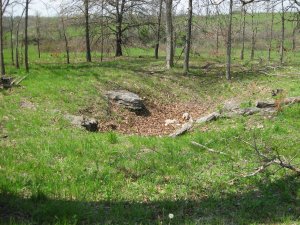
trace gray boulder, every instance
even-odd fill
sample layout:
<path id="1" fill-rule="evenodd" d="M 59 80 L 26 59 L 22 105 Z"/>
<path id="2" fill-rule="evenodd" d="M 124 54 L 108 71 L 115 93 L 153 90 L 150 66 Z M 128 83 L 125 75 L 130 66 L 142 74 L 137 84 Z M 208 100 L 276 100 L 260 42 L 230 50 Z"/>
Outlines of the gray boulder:
<path id="1" fill-rule="evenodd" d="M 115 91 L 110 91 L 106 93 L 106 97 L 107 96 L 109 100 L 115 101 L 117 104 L 122 105 L 127 108 L 131 110 L 137 111 L 145 109 L 145 108 L 144 104 L 142 100 L 137 94 L 124 90 L 119 90 Z"/>
<path id="2" fill-rule="evenodd" d="M 228 101 L 227 101 L 224 103 L 223 110 L 224 111 L 226 112 L 231 111 L 238 109 L 239 109 L 240 103 L 234 100 L 230 100 Z"/>
<path id="3" fill-rule="evenodd" d="M 92 118 L 85 118 L 84 116 L 66 115 L 65 114 L 65 118 L 70 121 L 71 124 L 76 126 L 78 127 L 82 127 L 86 129 L 88 131 L 93 132 L 97 132 L 98 130 L 98 121 L 96 119 Z"/>

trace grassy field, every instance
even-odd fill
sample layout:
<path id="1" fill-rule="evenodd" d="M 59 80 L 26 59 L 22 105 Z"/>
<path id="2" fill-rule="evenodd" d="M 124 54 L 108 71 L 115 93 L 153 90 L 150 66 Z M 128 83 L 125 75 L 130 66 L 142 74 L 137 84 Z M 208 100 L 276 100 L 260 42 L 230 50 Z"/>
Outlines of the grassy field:
<path id="1" fill-rule="evenodd" d="M 127 89 L 162 104 L 167 103 L 195 102 L 207 105 L 207 113 L 221 108 L 224 102 L 229 99 L 236 99 L 243 106 L 253 105 L 257 99 L 271 99 L 271 90 L 275 88 L 283 88 L 288 96 L 300 96 L 299 54 L 287 56 L 288 66 L 268 70 L 269 76 L 258 71 L 267 65 L 245 60 L 245 62 L 234 61 L 238 66 L 233 67 L 233 82 L 226 81 L 224 75 L 224 67 L 209 71 L 200 68 L 208 63 L 223 64 L 222 58 L 217 58 L 207 55 L 192 58 L 192 68 L 190 76 L 184 77 L 181 72 L 181 60 L 172 71 L 165 71 L 163 56 L 158 60 L 153 59 L 149 50 L 129 49 L 129 55 L 118 59 L 108 58 L 103 62 L 84 63 L 82 58 L 72 58 L 74 64 L 66 65 L 63 58 L 54 58 L 44 52 L 41 60 L 36 59 L 34 49 L 31 49 L 31 69 L 28 77 L 22 82 L 22 86 L 0 91 L 0 223 L 7 224 L 300 224 L 300 180 L 291 173 L 275 166 L 271 167 L 265 172 L 249 178 L 242 178 L 242 175 L 254 171 L 260 164 L 252 147 L 244 142 L 253 143 L 255 139 L 260 149 L 264 151 L 271 148 L 277 150 L 288 159 L 294 158 L 293 164 L 299 164 L 300 128 L 300 104 L 285 108 L 272 118 L 265 118 L 261 116 L 241 117 L 220 120 L 198 127 L 194 131 L 176 139 L 167 137 L 124 135 L 115 132 L 91 133 L 71 125 L 63 116 L 67 113 L 78 115 L 84 112 L 99 119 L 105 115 L 106 102 L 102 95 L 105 91 L 113 89 Z M 193 140 L 214 149 L 228 153 L 230 156 L 213 154 L 190 144 Z M 9 67 L 7 73 L 22 77 L 26 72 Z M 31 109 L 19 107 L 23 101 L 34 104 Z M 92 107 L 92 112 L 85 110 Z M 175 215 L 172 220 L 170 214 Z M 274 52 L 273 59 L 277 58 Z"/>

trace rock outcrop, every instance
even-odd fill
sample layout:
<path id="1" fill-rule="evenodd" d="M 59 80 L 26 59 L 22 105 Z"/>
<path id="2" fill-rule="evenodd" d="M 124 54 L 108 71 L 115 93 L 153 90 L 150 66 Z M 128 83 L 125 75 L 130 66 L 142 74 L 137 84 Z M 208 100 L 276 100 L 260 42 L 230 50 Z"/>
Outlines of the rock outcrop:
<path id="1" fill-rule="evenodd" d="M 145 107 L 142 98 L 140 98 L 137 94 L 124 90 L 118 90 L 114 91 L 110 91 L 106 93 L 106 95 L 108 98 L 108 99 L 113 101 L 120 105 L 122 105 L 127 108 L 134 111 L 140 111 L 145 109 Z"/>

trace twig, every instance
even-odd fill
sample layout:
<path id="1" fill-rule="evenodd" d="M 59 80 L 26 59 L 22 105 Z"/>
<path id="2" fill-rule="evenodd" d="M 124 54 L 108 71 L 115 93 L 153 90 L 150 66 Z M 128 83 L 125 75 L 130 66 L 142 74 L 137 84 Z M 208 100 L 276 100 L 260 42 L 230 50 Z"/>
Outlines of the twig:
<path id="1" fill-rule="evenodd" d="M 259 173 L 263 171 L 268 167 L 274 163 L 274 161 L 269 161 L 271 162 L 268 162 L 264 164 L 258 168 L 253 172 L 249 174 L 241 176 L 244 178 L 245 178 L 249 177 L 254 176 Z"/>
<path id="2" fill-rule="evenodd" d="M 181 58 L 182 55 L 185 50 L 186 47 L 185 46 L 182 50 L 182 51 L 179 56 L 176 62 L 175 61 L 175 66 Z"/>
<path id="3" fill-rule="evenodd" d="M 253 172 L 247 175 L 243 175 L 242 177 L 249 177 L 254 176 L 259 173 L 262 172 L 268 167 L 273 164 L 277 164 L 278 165 L 282 168 L 285 168 L 293 171 L 299 175 L 300 175 L 300 169 L 293 165 L 291 163 L 295 157 L 294 157 L 288 161 L 284 157 L 279 154 L 278 150 L 275 150 L 276 156 L 268 156 L 262 153 L 257 146 L 256 137 L 255 132 L 253 137 L 254 139 L 254 143 L 253 145 L 247 142 L 242 140 L 244 143 L 248 144 L 254 149 L 257 154 L 262 160 L 265 163 L 262 165 Z"/>
<path id="4" fill-rule="evenodd" d="M 27 78 L 28 75 L 27 75 L 23 77 L 17 81 L 17 79 L 14 79 L 11 84 L 12 85 L 19 85 L 23 80 Z"/>
<path id="5" fill-rule="evenodd" d="M 194 141 L 192 141 L 191 144 L 195 146 L 203 148 L 212 153 L 215 153 L 223 155 L 227 155 L 228 157 L 228 154 L 224 152 L 215 150 L 207 147 L 208 146 L 205 146 Z"/>

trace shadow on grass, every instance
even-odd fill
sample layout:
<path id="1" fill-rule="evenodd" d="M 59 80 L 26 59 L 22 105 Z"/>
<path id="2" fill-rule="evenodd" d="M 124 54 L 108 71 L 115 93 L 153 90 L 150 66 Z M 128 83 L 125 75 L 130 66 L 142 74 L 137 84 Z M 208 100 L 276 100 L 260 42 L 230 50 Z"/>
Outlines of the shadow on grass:
<path id="1" fill-rule="evenodd" d="M 85 62 L 69 64 L 51 63 L 46 63 L 38 64 L 38 67 L 48 70 L 60 70 L 64 69 L 69 70 L 85 70 L 99 68 L 107 68 L 119 70 L 126 72 L 126 70 L 134 72 L 137 76 L 143 75 L 148 76 L 155 75 L 157 76 L 164 75 L 169 72 L 161 67 L 159 71 L 152 71 L 151 68 L 144 68 L 149 66 L 149 63 L 158 62 L 162 66 L 164 65 L 162 60 L 158 60 L 148 57 L 143 58 L 133 57 L 127 57 L 125 58 L 113 59 L 110 61 L 101 62 L 83 63 Z M 190 70 L 189 76 L 200 77 L 206 78 L 207 77 L 213 78 L 215 77 L 219 78 L 225 76 L 225 67 L 213 67 L 209 69 L 206 69 L 202 66 L 198 66 L 190 65 L 191 72 Z M 255 68 L 246 67 L 242 65 L 236 65 L 232 67 L 232 76 L 239 80 L 248 79 L 253 79 L 265 75 L 259 72 L 259 67 Z M 176 64 L 172 73 L 172 76 L 177 75 L 184 76 L 181 70 L 183 65 Z M 88 73 L 83 76 L 89 76 Z"/>
<path id="2" fill-rule="evenodd" d="M 144 203 L 140 202 L 114 201 L 100 202 L 69 201 L 49 199 L 41 193 L 30 199 L 25 199 L 12 194 L 7 191 L 2 190 L 0 197 L 0 222 L 5 223 L 12 223 L 49 224 L 57 223 L 76 224 L 88 224 L 92 223 L 107 224 L 151 224 L 161 222 L 166 223 L 170 222 L 168 215 L 170 213 L 174 214 L 174 218 L 171 222 L 177 224 L 197 223 L 202 224 L 241 224 L 260 223 L 271 224 L 283 222 L 287 220 L 291 221 L 300 220 L 300 201 L 299 197 L 300 183 L 299 179 L 295 177 L 287 177 L 287 178 L 271 182 L 262 182 L 251 185 L 254 191 L 238 194 L 225 194 L 221 197 L 205 197 L 201 199 L 185 200 L 163 200 Z"/>

